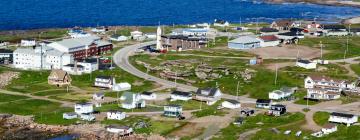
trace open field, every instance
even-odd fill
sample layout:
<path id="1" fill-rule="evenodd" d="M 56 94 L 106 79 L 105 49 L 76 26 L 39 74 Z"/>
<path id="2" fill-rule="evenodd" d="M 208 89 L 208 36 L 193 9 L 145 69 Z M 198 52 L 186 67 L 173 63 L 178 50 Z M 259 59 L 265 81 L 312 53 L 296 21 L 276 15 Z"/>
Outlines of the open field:
<path id="1" fill-rule="evenodd" d="M 269 47 L 261 48 L 246 50 L 245 51 L 250 53 L 258 55 L 264 58 L 269 58 L 273 59 L 280 58 L 291 58 L 293 59 L 299 57 L 305 59 L 310 59 L 320 57 L 320 50 L 318 49 L 310 48 L 310 47 L 290 45 L 285 45 L 287 46 L 279 47 Z"/>
<path id="2" fill-rule="evenodd" d="M 19 43 L 21 39 L 50 39 L 55 38 L 64 37 L 67 32 L 67 30 L 65 29 L 40 29 L 38 30 L 19 31 L 4 31 L 0 32 L 0 40 L 5 41 L 14 42 Z"/>

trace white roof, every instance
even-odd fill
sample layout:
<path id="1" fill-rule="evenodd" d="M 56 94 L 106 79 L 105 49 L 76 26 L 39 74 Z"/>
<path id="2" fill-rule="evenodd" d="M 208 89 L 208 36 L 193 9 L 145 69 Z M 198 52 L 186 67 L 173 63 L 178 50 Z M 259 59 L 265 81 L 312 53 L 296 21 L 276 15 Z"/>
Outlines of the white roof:
<path id="1" fill-rule="evenodd" d="M 30 54 L 35 54 L 35 53 L 34 49 L 28 48 L 18 48 L 13 52 L 16 53 Z"/>
<path id="2" fill-rule="evenodd" d="M 260 42 L 259 39 L 255 38 L 257 37 L 249 36 L 242 36 L 233 40 L 229 41 L 229 43 L 238 43 L 241 44 L 239 43 L 244 44 L 257 42 Z"/>
<path id="3" fill-rule="evenodd" d="M 100 38 L 97 36 L 89 36 L 80 38 L 65 39 L 61 41 L 55 42 L 56 43 L 64 47 L 69 48 L 73 48 L 82 46 L 86 46 L 90 45 L 95 41 L 99 40 Z"/>

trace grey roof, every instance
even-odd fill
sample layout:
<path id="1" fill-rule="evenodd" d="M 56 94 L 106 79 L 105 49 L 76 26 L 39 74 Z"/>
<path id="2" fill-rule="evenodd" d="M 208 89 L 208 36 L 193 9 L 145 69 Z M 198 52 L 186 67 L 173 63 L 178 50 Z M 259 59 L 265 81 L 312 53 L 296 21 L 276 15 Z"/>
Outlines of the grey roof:
<path id="1" fill-rule="evenodd" d="M 174 91 L 170 94 L 181 96 L 191 97 L 192 96 L 190 92 Z"/>
<path id="2" fill-rule="evenodd" d="M 65 113 L 62 113 L 70 116 L 78 115 L 74 112 L 69 112 Z"/>
<path id="3" fill-rule="evenodd" d="M 68 48 L 73 48 L 77 47 L 90 45 L 95 41 L 100 39 L 99 37 L 95 36 L 90 36 L 86 37 L 79 38 L 65 39 L 58 42 L 54 42 Z"/>
<path id="4" fill-rule="evenodd" d="M 243 44 L 254 43 L 260 42 L 256 37 L 250 36 L 242 36 L 233 40 L 229 41 L 229 43 L 237 43 L 241 44 L 239 43 Z"/>
<path id="5" fill-rule="evenodd" d="M 47 55 L 58 56 L 62 56 L 64 53 L 57 50 L 51 50 L 46 52 Z"/>
<path id="6" fill-rule="evenodd" d="M 211 97 L 215 95 L 216 91 L 220 89 L 216 88 L 205 88 L 201 89 L 199 88 L 196 93 L 196 95 L 209 96 Z"/>
<path id="7" fill-rule="evenodd" d="M 288 87 L 282 87 L 280 90 L 284 92 L 288 92 L 286 93 L 290 92 L 294 92 L 294 88 Z"/>
<path id="8" fill-rule="evenodd" d="M 229 100 L 225 100 L 233 104 L 240 104 L 240 102 L 236 100 L 228 99 Z"/>
<path id="9" fill-rule="evenodd" d="M 31 54 L 35 54 L 35 53 L 34 49 L 28 48 L 18 48 L 13 52 L 16 53 L 22 53 Z"/>

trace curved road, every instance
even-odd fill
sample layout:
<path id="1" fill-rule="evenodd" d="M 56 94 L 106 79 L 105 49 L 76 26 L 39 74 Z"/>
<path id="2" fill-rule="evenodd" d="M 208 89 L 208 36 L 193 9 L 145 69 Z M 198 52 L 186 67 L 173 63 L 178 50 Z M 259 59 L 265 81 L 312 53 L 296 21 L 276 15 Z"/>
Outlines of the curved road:
<path id="1" fill-rule="evenodd" d="M 147 42 L 133 45 L 127 46 L 117 51 L 114 55 L 114 63 L 121 68 L 126 71 L 138 77 L 152 81 L 162 85 L 168 88 L 172 88 L 175 87 L 175 83 L 174 82 L 163 79 L 153 76 L 147 74 L 139 70 L 130 64 L 129 60 L 129 56 L 133 55 L 137 49 L 147 46 L 151 45 L 155 45 L 156 41 L 149 41 L 151 42 Z M 353 103 L 335 106 L 323 107 L 319 107 L 315 105 L 313 106 L 309 106 L 310 109 L 316 111 L 320 111 L 335 112 L 333 111 L 342 112 L 350 112 L 354 114 L 360 115 L 360 113 L 354 108 L 358 108 L 360 106 L 360 102 L 355 102 Z M 249 98 L 243 96 L 237 97 L 232 95 L 224 94 L 223 94 L 222 98 L 227 99 L 236 99 L 244 103 L 255 103 L 255 99 Z M 176 87 L 180 90 L 187 91 L 195 91 L 199 88 L 192 86 L 178 83 L 177 82 Z M 290 107 L 300 111 L 301 109 L 306 108 L 306 105 L 300 105 L 292 103 L 286 102 L 282 102 L 286 105 Z M 355 58 L 351 58 L 345 59 L 345 61 L 350 63 L 355 61 L 353 60 L 360 58 L 360 57 L 353 57 Z M 333 60 L 329 62 L 338 62 L 342 61 L 343 62 L 344 60 Z"/>

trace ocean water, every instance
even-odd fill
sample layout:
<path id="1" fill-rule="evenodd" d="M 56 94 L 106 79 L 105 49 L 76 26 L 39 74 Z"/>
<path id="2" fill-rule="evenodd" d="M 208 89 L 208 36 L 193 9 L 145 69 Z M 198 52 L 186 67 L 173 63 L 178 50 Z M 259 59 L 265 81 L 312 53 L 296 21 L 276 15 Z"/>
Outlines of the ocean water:
<path id="1" fill-rule="evenodd" d="M 111 25 L 152 25 L 165 24 L 169 25 L 176 24 L 189 24 L 203 22 L 211 22 L 215 19 L 222 19 L 234 22 L 239 22 L 241 17 L 241 22 L 262 21 L 270 21 L 281 18 L 303 18 L 333 21 L 349 17 L 360 16 L 360 8 L 328 6 L 301 3 L 295 4 L 271 4 L 241 0 L 0 0 L 0 30 L 27 29 L 61 27 Z"/>

